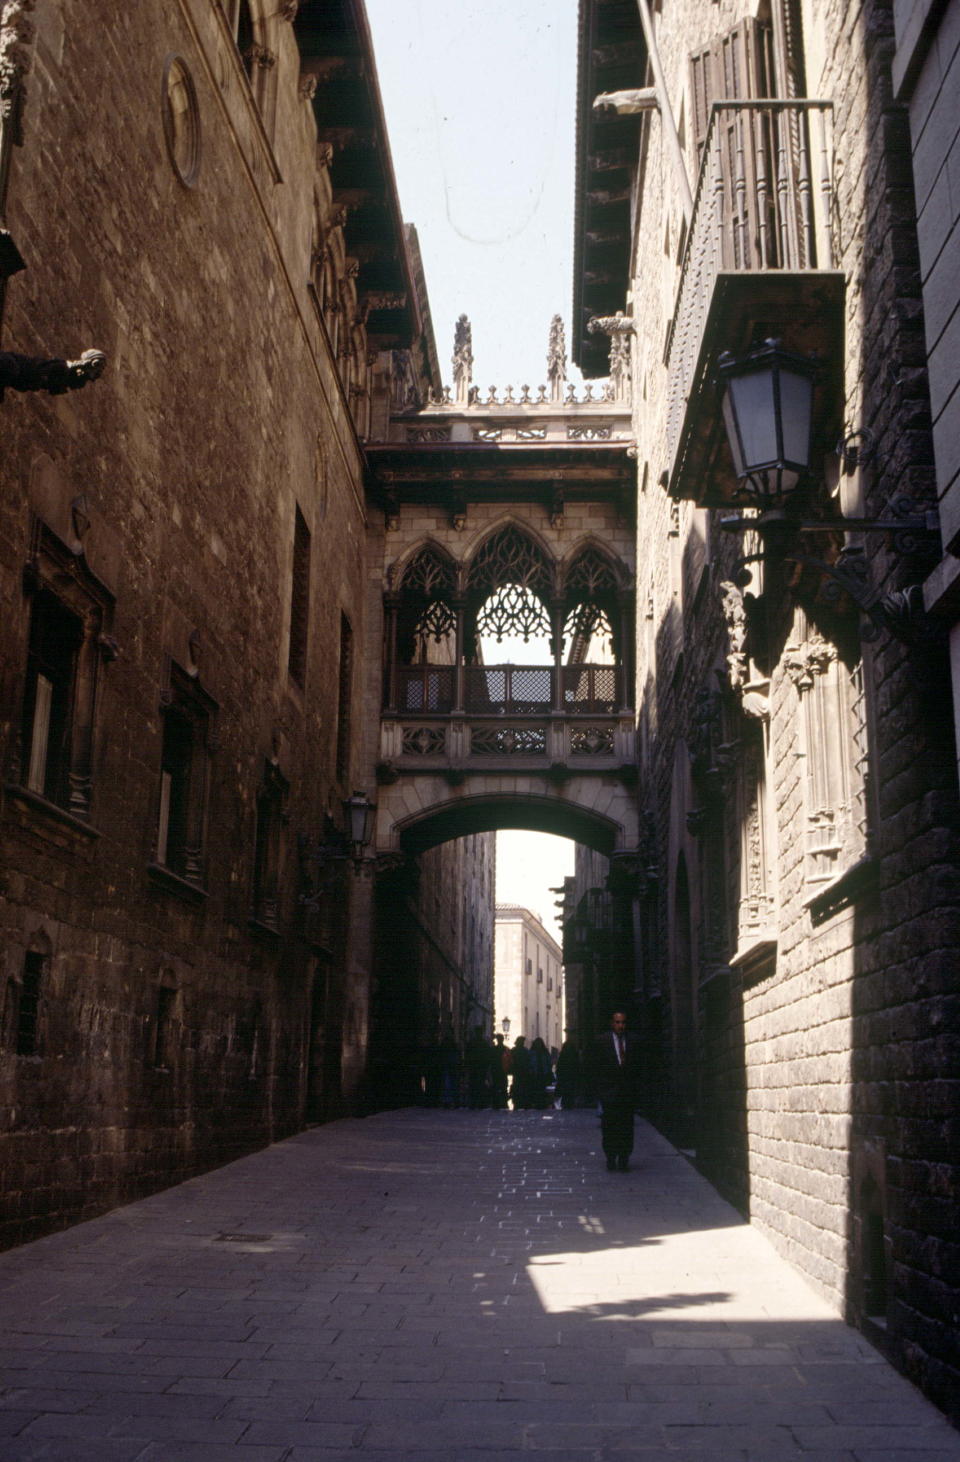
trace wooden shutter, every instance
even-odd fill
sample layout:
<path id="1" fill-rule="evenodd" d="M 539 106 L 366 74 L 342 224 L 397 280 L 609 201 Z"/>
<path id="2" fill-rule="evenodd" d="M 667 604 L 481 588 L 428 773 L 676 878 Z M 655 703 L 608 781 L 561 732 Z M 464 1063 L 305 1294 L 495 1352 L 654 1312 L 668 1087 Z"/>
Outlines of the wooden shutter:
<path id="1" fill-rule="evenodd" d="M 692 130 L 698 153 L 702 151 L 709 122 L 711 104 L 715 101 L 771 95 L 771 36 L 769 26 L 747 16 L 724 35 L 716 37 L 706 46 L 692 53 L 689 57 Z"/>

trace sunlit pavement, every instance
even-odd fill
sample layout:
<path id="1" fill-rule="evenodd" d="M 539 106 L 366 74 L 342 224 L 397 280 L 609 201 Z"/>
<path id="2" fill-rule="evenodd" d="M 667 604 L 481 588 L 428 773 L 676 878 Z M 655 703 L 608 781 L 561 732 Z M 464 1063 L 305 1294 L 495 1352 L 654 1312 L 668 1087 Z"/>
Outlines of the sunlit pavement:
<path id="1" fill-rule="evenodd" d="M 326 1462 L 368 1453 L 378 1458 L 497 1461 L 531 1454 L 558 1462 L 621 1457 L 826 1462 L 960 1462 L 960 1434 L 829 1309 L 658 1135 L 641 1126 L 630 1173 L 605 1171 L 594 1114 L 414 1111 L 325 1126 L 88 1224 L 0 1257 L 0 1459 L 74 1462 Z"/>

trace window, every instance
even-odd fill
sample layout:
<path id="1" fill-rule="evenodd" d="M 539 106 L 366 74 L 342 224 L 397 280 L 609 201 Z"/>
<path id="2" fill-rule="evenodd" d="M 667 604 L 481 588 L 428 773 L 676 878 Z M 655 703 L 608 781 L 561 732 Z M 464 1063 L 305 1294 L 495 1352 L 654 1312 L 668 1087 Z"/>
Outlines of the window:
<path id="1" fill-rule="evenodd" d="M 352 682 L 353 659 L 352 628 L 346 616 L 341 613 L 336 752 L 336 777 L 343 784 L 348 780 L 350 750 Z"/>
<path id="2" fill-rule="evenodd" d="M 81 556 L 74 554 L 41 524 L 36 526 L 26 588 L 32 596 L 21 724 L 17 778 L 24 789 L 83 819 L 89 817 L 95 704 L 100 660 L 116 653 L 113 640 L 104 633 L 113 598 L 86 569 Z"/>
<path id="3" fill-rule="evenodd" d="M 174 1060 L 173 1025 L 177 1009 L 178 991 L 174 986 L 164 984 L 157 989 L 157 1000 L 150 1038 L 149 1060 L 153 1067 L 162 1070 L 169 1069 Z"/>
<path id="4" fill-rule="evenodd" d="M 290 612 L 290 633 L 288 663 L 289 675 L 301 688 L 305 686 L 309 621 L 311 535 L 298 506 L 295 513 Z"/>
<path id="5" fill-rule="evenodd" d="M 249 0 L 222 0 L 223 10 L 248 77 L 252 78 L 253 67 L 257 56 L 255 29 L 250 7 Z"/>
<path id="6" fill-rule="evenodd" d="M 205 829 L 209 745 L 214 704 L 185 673 L 173 666 L 170 687 L 165 694 L 163 706 L 163 725 L 155 865 L 197 885 L 202 882 L 202 864 Z"/>
<path id="7" fill-rule="evenodd" d="M 21 978 L 10 980 L 7 990 L 7 1008 L 4 1022 L 9 1042 L 18 1056 L 32 1056 L 39 1053 L 39 1022 L 42 987 L 46 973 L 47 957 L 40 951 L 29 951 L 25 955 Z"/>
<path id="8" fill-rule="evenodd" d="M 24 730 L 26 757 L 25 785 L 28 789 L 64 805 L 69 799 L 70 740 L 76 658 L 83 636 L 82 622 L 45 588 L 35 596 L 31 618 Z"/>
<path id="9" fill-rule="evenodd" d="M 195 88 L 190 72 L 182 58 L 171 55 L 165 65 L 163 91 L 163 123 L 166 142 L 171 163 L 178 177 L 188 187 L 192 187 L 198 178 L 200 158 L 200 120 Z"/>
<path id="10" fill-rule="evenodd" d="M 252 919 L 269 928 L 276 928 L 279 920 L 282 835 L 288 784 L 276 766 L 268 761 L 257 801 L 252 910 Z"/>
<path id="11" fill-rule="evenodd" d="M 538 966 L 537 971 L 537 983 L 542 985 L 544 977 L 544 973 L 542 967 Z"/>

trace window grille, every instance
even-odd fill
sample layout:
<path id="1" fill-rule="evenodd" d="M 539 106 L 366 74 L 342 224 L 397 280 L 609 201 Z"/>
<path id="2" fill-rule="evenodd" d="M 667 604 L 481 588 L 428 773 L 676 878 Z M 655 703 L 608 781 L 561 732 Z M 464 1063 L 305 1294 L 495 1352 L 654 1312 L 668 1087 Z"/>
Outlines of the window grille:
<path id="1" fill-rule="evenodd" d="M 301 688 L 305 686 L 309 622 L 311 535 L 298 506 L 295 515 L 290 610 L 290 630 L 288 668 L 290 676 Z"/>
<path id="2" fill-rule="evenodd" d="M 18 753 L 13 775 L 26 790 L 60 806 L 78 818 L 87 818 L 90 812 L 96 701 L 101 659 L 112 658 L 114 643 L 105 632 L 114 601 L 81 561 L 43 525 L 37 523 L 27 581 L 28 592 L 32 595 Z"/>
<path id="3" fill-rule="evenodd" d="M 195 681 L 173 666 L 170 687 L 164 698 L 155 864 L 195 884 L 201 884 L 206 811 L 209 745 L 214 705 Z"/>
<path id="4" fill-rule="evenodd" d="M 272 928 L 277 928 L 280 909 L 280 885 L 282 846 L 282 833 L 288 784 L 274 763 L 267 763 L 262 784 L 257 797 L 253 881 L 252 916 L 258 922 Z"/>
<path id="5" fill-rule="evenodd" d="M 150 1054 L 150 1064 L 157 1069 L 167 1069 L 172 1063 L 172 1027 L 178 993 L 176 989 L 168 986 L 160 986 L 157 991 L 157 1001 L 155 1011 Z"/>
<path id="6" fill-rule="evenodd" d="M 352 711 L 353 641 L 351 625 L 346 616 L 341 613 L 336 750 L 336 777 L 342 783 L 346 783 L 349 766 Z"/>
<path id="7" fill-rule="evenodd" d="M 21 982 L 17 991 L 15 1029 L 15 1054 L 28 1056 L 37 1054 L 39 1045 L 39 1022 L 41 991 L 46 962 L 45 956 L 40 952 L 28 951 L 25 956 Z"/>

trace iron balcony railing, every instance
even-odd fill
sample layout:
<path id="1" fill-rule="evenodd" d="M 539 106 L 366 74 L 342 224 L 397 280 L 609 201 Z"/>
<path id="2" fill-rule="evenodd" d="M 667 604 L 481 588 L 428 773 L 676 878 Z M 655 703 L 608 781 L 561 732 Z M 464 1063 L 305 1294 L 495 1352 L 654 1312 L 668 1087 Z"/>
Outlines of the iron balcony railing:
<path id="1" fill-rule="evenodd" d="M 668 369 L 667 444 L 670 463 L 676 463 L 687 405 L 697 386 L 696 377 L 716 281 L 721 273 L 800 272 L 834 269 L 830 224 L 834 208 L 832 103 L 820 100 L 751 99 L 713 102 L 674 311 L 664 354 Z"/>
<path id="2" fill-rule="evenodd" d="M 514 716 L 556 714 L 580 716 L 614 715 L 626 704 L 623 698 L 624 683 L 622 666 L 580 664 L 558 668 L 554 666 L 468 666 L 462 670 L 463 711 L 470 715 L 509 715 Z M 401 715 L 449 715 L 456 709 L 457 673 L 455 666 L 424 666 L 395 668 L 396 707 Z"/>

